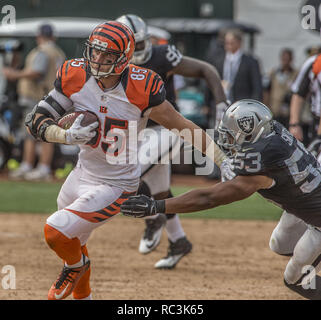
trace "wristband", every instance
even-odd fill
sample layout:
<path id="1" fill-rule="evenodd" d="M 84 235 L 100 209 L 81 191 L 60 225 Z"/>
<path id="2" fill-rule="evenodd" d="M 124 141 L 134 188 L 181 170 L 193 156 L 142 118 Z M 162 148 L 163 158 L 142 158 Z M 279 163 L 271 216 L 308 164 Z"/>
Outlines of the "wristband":
<path id="1" fill-rule="evenodd" d="M 58 143 L 66 144 L 67 143 L 66 138 L 66 130 L 63 129 L 56 125 L 50 125 L 45 129 L 44 134 L 45 139 L 47 142 Z"/>
<path id="2" fill-rule="evenodd" d="M 292 123 L 294 124 L 289 124 L 289 127 L 297 127 L 302 125 L 299 123 Z"/>
<path id="3" fill-rule="evenodd" d="M 156 202 L 156 209 L 157 213 L 165 213 L 165 200 L 158 200 L 154 201 Z"/>

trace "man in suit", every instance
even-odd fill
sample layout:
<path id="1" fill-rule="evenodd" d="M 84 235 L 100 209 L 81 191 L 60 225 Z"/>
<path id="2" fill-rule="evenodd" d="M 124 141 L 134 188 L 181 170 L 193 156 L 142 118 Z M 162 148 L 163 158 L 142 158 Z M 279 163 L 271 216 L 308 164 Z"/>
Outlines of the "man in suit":
<path id="1" fill-rule="evenodd" d="M 233 103 L 236 101 L 249 98 L 262 101 L 263 95 L 262 78 L 258 62 L 255 58 L 250 55 L 245 53 L 242 49 L 243 36 L 241 31 L 237 29 L 230 29 L 225 32 L 224 39 L 224 54 L 219 50 L 212 51 L 212 58 L 209 53 L 206 58 L 215 66 L 222 80 L 222 85 L 224 89 L 227 100 Z M 222 115 L 225 110 L 221 110 L 217 109 L 215 101 L 212 94 L 207 90 L 205 94 L 206 103 L 209 107 L 211 115 L 215 115 L 215 119 L 209 119 L 210 128 L 211 127 L 217 128 Z M 220 178 L 218 167 L 215 166 L 212 174 L 207 177 L 215 180 Z"/>
<path id="2" fill-rule="evenodd" d="M 262 101 L 263 92 L 262 85 L 262 79 L 258 62 L 255 58 L 250 55 L 243 52 L 242 47 L 242 43 L 243 37 L 241 31 L 237 30 L 228 30 L 225 35 L 224 42 L 225 54 L 217 58 L 214 63 L 223 80 L 222 82 L 227 98 L 232 102 L 246 98 L 251 98 L 257 100 Z"/>

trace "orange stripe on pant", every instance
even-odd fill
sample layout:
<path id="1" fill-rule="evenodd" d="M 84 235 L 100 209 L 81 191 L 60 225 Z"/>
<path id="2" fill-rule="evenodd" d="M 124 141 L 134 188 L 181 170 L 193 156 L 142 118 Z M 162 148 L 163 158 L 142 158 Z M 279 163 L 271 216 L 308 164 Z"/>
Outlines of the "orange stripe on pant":
<path id="1" fill-rule="evenodd" d="M 111 204 L 105 208 L 103 208 L 94 212 L 83 212 L 71 209 L 65 208 L 65 210 L 67 210 L 90 222 L 94 223 L 98 223 L 103 221 L 119 213 L 120 211 L 120 207 L 119 205 L 121 204 L 129 198 L 129 196 L 134 195 L 137 193 L 135 192 L 123 192 L 119 198 Z"/>

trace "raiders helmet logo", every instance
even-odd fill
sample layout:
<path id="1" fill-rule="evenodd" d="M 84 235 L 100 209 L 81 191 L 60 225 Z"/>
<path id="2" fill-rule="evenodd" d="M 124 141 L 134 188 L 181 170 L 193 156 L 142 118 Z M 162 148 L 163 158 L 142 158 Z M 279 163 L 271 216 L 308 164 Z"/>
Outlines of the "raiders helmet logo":
<path id="1" fill-rule="evenodd" d="M 249 134 L 253 131 L 254 127 L 254 117 L 252 116 L 248 116 L 246 117 L 242 117 L 244 118 L 237 119 L 237 122 L 239 127 L 244 133 Z"/>

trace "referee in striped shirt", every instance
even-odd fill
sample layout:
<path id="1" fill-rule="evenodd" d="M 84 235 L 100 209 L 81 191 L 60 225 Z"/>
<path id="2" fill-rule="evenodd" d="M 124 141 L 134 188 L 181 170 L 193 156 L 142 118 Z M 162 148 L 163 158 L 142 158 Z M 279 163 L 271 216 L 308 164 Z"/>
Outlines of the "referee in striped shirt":
<path id="1" fill-rule="evenodd" d="M 309 147 L 313 148 L 311 144 L 315 144 L 316 140 L 320 140 L 315 146 L 318 150 L 321 145 L 321 124 L 320 118 L 321 108 L 321 54 L 309 57 L 302 66 L 291 88 L 293 94 L 291 98 L 289 128 L 290 132 L 299 140 L 303 141 L 303 134 L 300 119 L 301 111 L 303 104 L 306 99 L 310 99 L 311 111 L 313 118 L 312 138 L 313 140 Z"/>

